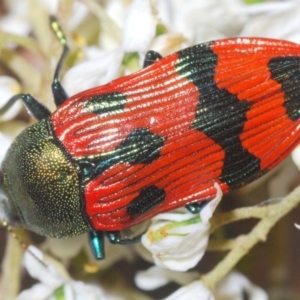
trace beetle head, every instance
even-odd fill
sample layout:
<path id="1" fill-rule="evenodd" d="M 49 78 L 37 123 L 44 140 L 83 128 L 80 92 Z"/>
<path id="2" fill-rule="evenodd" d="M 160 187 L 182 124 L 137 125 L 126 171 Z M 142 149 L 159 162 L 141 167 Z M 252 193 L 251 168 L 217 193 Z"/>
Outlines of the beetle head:
<path id="1" fill-rule="evenodd" d="M 64 152 L 57 144 L 47 130 L 46 120 L 42 120 L 26 129 L 18 136 L 9 149 L 4 160 L 2 165 L 3 175 L 3 189 L 7 195 L 9 203 L 5 206 L 9 216 L 16 215 L 19 217 L 25 228 L 45 236 L 60 238 L 78 235 L 88 230 L 81 211 L 80 186 L 78 172 L 74 165 Z"/>

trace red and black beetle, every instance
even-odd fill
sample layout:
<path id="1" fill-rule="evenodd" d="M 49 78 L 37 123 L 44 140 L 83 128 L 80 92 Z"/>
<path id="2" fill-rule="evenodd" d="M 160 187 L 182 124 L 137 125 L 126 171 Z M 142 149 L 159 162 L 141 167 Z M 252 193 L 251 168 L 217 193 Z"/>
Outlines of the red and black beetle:
<path id="1" fill-rule="evenodd" d="M 300 45 L 285 41 L 257 38 L 233 38 L 208 42 L 182 50 L 163 58 L 158 53 L 151 51 L 147 53 L 144 68 L 138 72 L 115 80 L 108 84 L 85 91 L 69 98 L 58 80 L 60 69 L 68 50 L 65 40 L 60 31 L 56 29 L 64 50 L 55 73 L 52 87 L 54 99 L 58 109 L 52 113 L 30 95 L 21 94 L 12 98 L 8 105 L 21 98 L 31 113 L 39 121 L 22 132 L 10 147 L 2 166 L 4 177 L 3 188 L 9 199 L 8 211 L 12 214 L 17 214 L 25 227 L 42 235 L 60 238 L 75 236 L 88 231 L 96 258 L 103 258 L 102 232 L 106 233 L 110 241 L 117 243 L 127 243 L 132 240 L 122 240 L 119 230 L 132 226 L 160 213 L 185 205 L 190 211 L 198 211 L 201 201 L 212 199 L 215 195 L 214 182 L 218 183 L 224 193 L 243 186 L 261 176 L 281 162 L 299 142 L 300 114 Z"/>

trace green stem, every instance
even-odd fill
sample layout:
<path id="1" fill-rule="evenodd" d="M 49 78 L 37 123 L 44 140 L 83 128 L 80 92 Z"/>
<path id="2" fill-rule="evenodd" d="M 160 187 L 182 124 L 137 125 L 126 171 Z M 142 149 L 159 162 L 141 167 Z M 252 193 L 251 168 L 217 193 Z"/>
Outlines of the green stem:
<path id="1" fill-rule="evenodd" d="M 207 248 L 207 251 L 226 251 L 230 250 L 235 247 L 236 241 L 235 239 L 229 239 L 227 240 L 220 240 L 222 241 L 216 240 L 211 240 L 210 239 L 209 244 Z"/>
<path id="2" fill-rule="evenodd" d="M 276 204 L 270 205 L 265 207 L 265 217 L 258 222 L 249 234 L 238 237 L 235 242 L 235 246 L 233 248 L 225 257 L 213 270 L 206 274 L 201 277 L 202 282 L 209 288 L 213 290 L 217 282 L 221 279 L 237 264 L 239 260 L 249 252 L 257 243 L 261 241 L 265 241 L 268 234 L 272 227 L 284 216 L 298 205 L 300 201 L 300 185 L 292 192 L 282 201 Z M 260 209 L 264 207 L 259 207 Z"/>
<path id="3" fill-rule="evenodd" d="M 262 219 L 266 217 L 268 213 L 268 211 L 276 204 L 270 204 L 272 205 L 263 206 L 249 207 L 236 209 L 229 212 L 217 214 L 211 218 L 210 223 L 211 224 L 210 233 L 214 232 L 216 229 L 230 223 L 241 220 L 251 218 L 255 218 Z"/>

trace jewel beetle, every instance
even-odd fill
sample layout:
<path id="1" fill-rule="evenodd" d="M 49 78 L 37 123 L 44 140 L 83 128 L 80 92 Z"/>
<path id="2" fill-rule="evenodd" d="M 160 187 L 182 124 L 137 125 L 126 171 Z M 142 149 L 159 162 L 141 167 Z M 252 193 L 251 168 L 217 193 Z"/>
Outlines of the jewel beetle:
<path id="1" fill-rule="evenodd" d="M 110 83 L 68 97 L 59 81 L 60 70 L 68 51 L 67 41 L 53 18 L 51 24 L 63 47 L 63 52 L 55 72 L 52 88 L 57 109 L 52 113 L 29 94 L 15 95 L 1 111 L 5 110 L 20 98 L 38 122 L 25 129 L 15 140 L 8 151 L 2 165 L 3 180 L 2 187 L 8 198 L 7 215 L 18 216 L 25 227 L 42 235 L 58 238 L 72 237 L 88 231 L 95 258 L 104 258 L 103 241 L 104 232 L 111 242 L 123 244 L 134 242 L 139 238 L 124 239 L 119 231 L 150 218 L 156 214 L 184 206 L 193 212 L 199 211 L 202 202 L 215 197 L 214 183 L 218 183 L 224 193 L 240 188 L 258 178 L 279 164 L 300 141 L 300 46 L 288 41 L 260 38 L 231 38 L 213 41 L 194 46 L 164 57 L 153 51 L 147 52 L 143 69 L 135 73 L 115 80 Z"/>

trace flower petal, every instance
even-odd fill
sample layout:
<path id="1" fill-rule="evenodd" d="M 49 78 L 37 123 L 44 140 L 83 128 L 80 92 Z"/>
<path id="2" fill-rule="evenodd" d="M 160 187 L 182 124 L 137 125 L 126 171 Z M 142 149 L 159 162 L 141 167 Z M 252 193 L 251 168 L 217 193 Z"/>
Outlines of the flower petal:
<path id="1" fill-rule="evenodd" d="M 201 209 L 200 215 L 202 222 L 208 222 L 211 217 L 217 206 L 221 200 L 223 195 L 222 191 L 218 183 L 217 184 L 215 181 L 214 186 L 216 189 L 216 194 L 215 198 L 209 201 L 202 210 Z"/>
<path id="2" fill-rule="evenodd" d="M 149 228 L 148 232 L 142 236 L 142 243 L 152 254 L 156 265 L 178 271 L 185 271 L 195 266 L 202 257 L 207 247 L 209 235 L 209 223 L 201 223 L 201 222 L 191 225 L 174 228 L 165 232 L 165 237 L 157 241 L 151 239 L 152 232 L 158 231 L 168 223 L 166 222 L 156 223 L 156 224 Z"/>
<path id="3" fill-rule="evenodd" d="M 144 271 L 138 271 L 135 277 L 135 282 L 138 287 L 144 290 L 152 290 L 163 286 L 171 281 L 175 282 L 181 285 L 185 285 L 189 283 L 199 277 L 199 272 L 186 272 L 183 277 L 181 272 L 176 272 L 155 266 L 153 266 L 148 269 Z"/>
<path id="4" fill-rule="evenodd" d="M 11 97 L 21 92 L 21 88 L 19 84 L 14 78 L 7 76 L 0 76 L 0 108 L 4 106 Z M 17 101 L 2 115 L 0 115 L 0 121 L 6 121 L 11 119 L 15 117 L 19 112 L 22 107 L 22 105 L 21 101 Z"/>
<path id="5" fill-rule="evenodd" d="M 156 26 L 156 20 L 154 14 L 154 10 L 152 6 L 150 0 L 133 0 L 132 4 L 129 10 L 124 23 L 123 30 L 123 36 L 122 49 L 126 52 L 142 52 L 147 50 L 152 40 L 155 35 Z"/>
<path id="6" fill-rule="evenodd" d="M 89 284 L 85 284 L 84 282 L 78 281 L 71 281 L 65 285 L 64 288 L 64 299 L 69 300 L 81 299 L 94 300 L 123 300 L 124 298 L 110 294 L 109 295 L 106 291 L 95 285 Z M 75 294 L 75 299 L 74 297 Z"/>
<path id="7" fill-rule="evenodd" d="M 291 156 L 292 158 L 297 167 L 300 169 L 300 145 L 299 145 L 292 151 Z"/>
<path id="8" fill-rule="evenodd" d="M 200 213 L 202 223 L 199 218 L 197 222 L 197 215 L 189 212 L 183 213 L 179 212 L 160 214 L 153 218 L 153 222 L 146 234 L 143 235 L 141 241 L 144 247 L 148 249 L 152 254 L 154 261 L 157 266 L 164 267 L 176 271 L 185 271 L 195 266 L 203 256 L 208 244 L 210 224 L 209 225 L 209 220 L 222 197 L 222 190 L 216 182 L 214 185 L 216 189 L 216 197 L 208 203 Z M 155 238 L 157 233 L 160 234 L 160 238 Z"/>
<path id="9" fill-rule="evenodd" d="M 57 14 L 58 4 L 59 6 L 59 1 L 57 0 L 50 0 L 52 1 L 44 0 L 38 0 L 44 7 L 49 13 L 50 14 L 55 15 Z"/>
<path id="10" fill-rule="evenodd" d="M 184 286 L 179 289 L 163 300 L 189 300 L 194 299 L 209 300 L 213 300 L 215 299 L 213 295 L 210 290 L 207 289 L 200 280 L 196 280 L 198 281 L 193 281 L 193 282 L 186 286 Z"/>
<path id="11" fill-rule="evenodd" d="M 268 297 L 265 291 L 251 283 L 245 276 L 237 272 L 231 272 L 222 280 L 218 283 L 216 289 L 215 293 L 216 299 L 230 299 L 241 300 L 245 299 L 244 296 L 245 292 L 248 295 L 247 299 L 252 300 L 267 300 Z"/>
<path id="12" fill-rule="evenodd" d="M 55 257 L 59 259 L 65 264 L 71 259 L 77 255 L 83 247 L 87 238 L 85 233 L 84 235 L 77 236 L 72 238 L 64 239 L 47 238 L 40 248 L 47 253 L 51 253 Z"/>
<path id="13" fill-rule="evenodd" d="M 45 259 L 43 253 L 37 248 L 31 245 L 30 245 L 25 253 L 24 258 L 24 264 L 30 276 L 38 280 L 43 284 L 51 289 L 54 289 L 60 286 L 64 283 L 66 279 L 61 276 L 53 265 L 48 263 Z"/>
<path id="14" fill-rule="evenodd" d="M 95 60 L 87 61 L 81 63 L 67 71 L 63 79 L 62 83 L 68 94 L 71 96 L 85 90 L 101 85 L 105 84 L 114 79 L 118 77 L 122 59 L 124 54 L 119 50 L 115 50 L 103 55 L 99 59 Z"/>
<path id="15" fill-rule="evenodd" d="M 39 283 L 32 286 L 32 287 L 23 291 L 17 296 L 16 300 L 24 300 L 41 299 L 45 299 L 54 300 L 54 297 L 51 297 L 52 293 L 52 289 L 44 285 L 44 284 Z"/>
<path id="16" fill-rule="evenodd" d="M 274 38 L 281 39 L 287 39 L 299 43 L 300 39 L 299 28 L 299 19 L 300 7 L 297 1 L 282 1 L 276 2 L 272 1 L 263 5 L 249 5 L 248 10 L 253 14 L 257 8 L 257 16 L 252 16 L 247 23 L 245 27 L 240 34 L 244 36 L 258 36 Z"/>
<path id="17" fill-rule="evenodd" d="M 0 164 L 1 164 L 6 154 L 6 153 L 12 142 L 12 140 L 10 139 L 5 135 L 0 132 L 0 146 L 1 144 L 0 153 Z"/>

